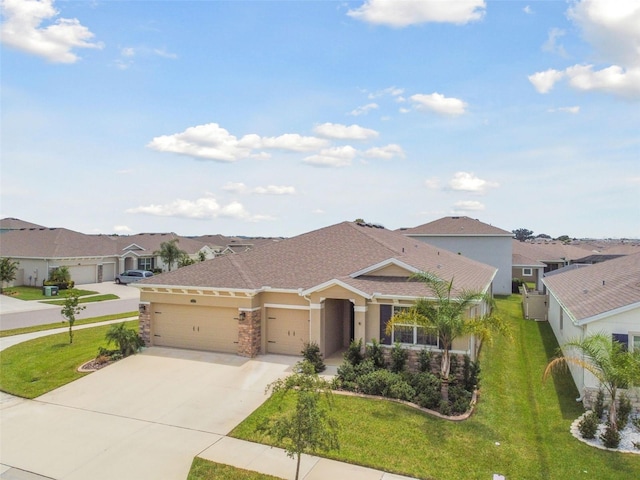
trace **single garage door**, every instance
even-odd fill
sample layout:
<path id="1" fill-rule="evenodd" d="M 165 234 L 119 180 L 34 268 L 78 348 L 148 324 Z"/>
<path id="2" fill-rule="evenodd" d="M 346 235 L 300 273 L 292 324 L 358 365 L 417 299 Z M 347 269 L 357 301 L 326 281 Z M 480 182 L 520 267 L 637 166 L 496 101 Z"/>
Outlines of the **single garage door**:
<path id="1" fill-rule="evenodd" d="M 272 308 L 267 308 L 267 351 L 271 353 L 295 355 L 300 355 L 305 343 L 309 342 L 309 311 L 305 310 Z"/>
<path id="2" fill-rule="evenodd" d="M 152 308 L 153 317 L 152 324 L 153 345 L 231 353 L 236 353 L 238 345 L 238 310 L 234 308 L 224 308 L 176 305 L 168 304 L 154 304 Z"/>
<path id="3" fill-rule="evenodd" d="M 115 263 L 106 263 L 102 265 L 102 282 L 106 282 L 108 281 L 113 282 L 115 279 Z"/>
<path id="4" fill-rule="evenodd" d="M 97 269 L 96 265 L 82 265 L 80 266 L 68 266 L 69 270 L 72 280 L 78 285 L 94 283 L 97 281 Z"/>

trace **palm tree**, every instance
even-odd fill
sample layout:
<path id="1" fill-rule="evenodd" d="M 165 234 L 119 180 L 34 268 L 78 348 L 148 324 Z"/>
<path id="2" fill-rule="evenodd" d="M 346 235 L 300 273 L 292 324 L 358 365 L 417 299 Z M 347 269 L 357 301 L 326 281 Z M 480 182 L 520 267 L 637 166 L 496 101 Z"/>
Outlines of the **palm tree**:
<path id="1" fill-rule="evenodd" d="M 17 274 L 19 263 L 8 258 L 2 258 L 0 261 L 0 293 L 2 293 L 5 282 L 10 282 L 15 280 Z"/>
<path id="2" fill-rule="evenodd" d="M 471 334 L 477 335 L 481 345 L 483 341 L 491 339 L 493 333 L 497 332 L 509 335 L 507 326 L 501 318 L 493 312 L 494 302 L 490 295 L 482 292 L 465 290 L 454 296 L 453 281 L 447 282 L 428 272 L 418 272 L 409 278 L 422 281 L 433 294 L 434 298 L 419 298 L 413 307 L 403 311 L 391 318 L 386 327 L 387 334 L 391 335 L 394 325 L 415 325 L 423 328 L 430 333 L 437 336 L 442 354 L 440 372 L 443 386 L 442 395 L 444 400 L 448 400 L 448 383 L 450 372 L 450 351 L 454 340 L 464 335 Z M 489 313 L 473 318 L 467 316 L 468 311 L 474 306 L 484 301 L 490 306 Z"/>
<path id="3" fill-rule="evenodd" d="M 622 343 L 612 340 L 609 334 L 603 333 L 595 333 L 584 338 L 569 341 L 563 344 L 559 350 L 558 355 L 549 362 L 544 372 L 543 379 L 559 369 L 566 369 L 571 364 L 583 368 L 595 376 L 602 386 L 611 397 L 609 408 L 609 422 L 613 429 L 617 430 L 617 408 L 616 403 L 618 390 L 640 385 L 640 350 L 628 351 Z"/>
<path id="4" fill-rule="evenodd" d="M 168 270 L 171 271 L 172 264 L 178 261 L 183 255 L 187 255 L 187 252 L 178 248 L 177 244 L 179 240 L 178 239 L 174 239 L 166 242 L 162 242 L 160 246 L 160 250 L 154 251 L 154 255 L 158 255 L 168 266 Z"/>

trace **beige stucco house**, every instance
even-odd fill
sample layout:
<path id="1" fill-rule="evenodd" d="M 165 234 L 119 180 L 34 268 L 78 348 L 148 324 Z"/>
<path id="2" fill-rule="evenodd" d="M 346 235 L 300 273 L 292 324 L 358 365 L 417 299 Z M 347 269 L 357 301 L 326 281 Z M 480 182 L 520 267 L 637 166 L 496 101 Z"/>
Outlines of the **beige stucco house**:
<path id="1" fill-rule="evenodd" d="M 620 342 L 629 349 L 640 349 L 640 253 L 568 271 L 546 276 L 543 281 L 549 293 L 548 320 L 560 345 L 575 339 L 582 339 L 593 333 L 604 333 L 612 337 L 612 341 Z M 572 377 L 581 396 L 585 396 L 585 400 L 588 405 L 599 388 L 598 381 L 589 372 L 573 364 L 570 368 Z"/>
<path id="2" fill-rule="evenodd" d="M 263 353 L 300 354 L 305 342 L 316 342 L 324 355 L 328 356 L 346 347 L 352 339 L 367 341 L 375 338 L 388 345 L 397 340 L 412 348 L 438 348 L 437 341 L 415 327 L 404 329 L 401 334 L 384 335 L 386 323 L 397 310 L 412 305 L 417 298 L 428 297 L 429 292 L 421 282 L 409 281 L 410 274 L 420 271 L 430 271 L 446 281 L 453 279 L 456 292 L 465 289 L 491 293 L 496 268 L 404 236 L 397 232 L 366 224 L 344 222 L 241 253 L 228 255 L 159 275 L 136 284 L 140 291 L 140 330 L 146 344 L 227 352 L 251 357 Z M 460 338 L 453 344 L 454 353 L 475 355 L 477 347 L 474 338 Z M 479 302 L 468 315 L 486 314 L 488 306 Z"/>

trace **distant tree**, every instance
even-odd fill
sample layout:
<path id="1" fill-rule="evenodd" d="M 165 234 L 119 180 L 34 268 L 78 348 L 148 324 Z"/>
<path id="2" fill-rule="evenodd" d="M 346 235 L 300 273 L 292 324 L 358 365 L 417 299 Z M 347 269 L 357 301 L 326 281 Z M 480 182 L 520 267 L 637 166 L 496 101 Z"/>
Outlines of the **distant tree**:
<path id="1" fill-rule="evenodd" d="M 174 239 L 166 242 L 162 242 L 160 246 L 160 250 L 154 251 L 154 255 L 158 255 L 162 259 L 164 263 L 168 265 L 168 270 L 171 271 L 172 265 L 180 260 L 183 255 L 188 255 L 185 251 L 180 249 L 177 245 L 179 239 Z"/>
<path id="2" fill-rule="evenodd" d="M 556 238 L 558 239 L 555 239 L 564 243 L 567 243 L 571 241 L 571 237 L 570 237 L 567 235 L 562 235 Z"/>
<path id="3" fill-rule="evenodd" d="M 76 289 L 72 289 L 67 292 L 63 307 L 61 311 L 62 315 L 66 320 L 69 324 L 69 336 L 70 344 L 74 343 L 73 342 L 73 326 L 75 322 L 77 315 L 87 307 L 79 304 L 79 294 Z"/>
<path id="4" fill-rule="evenodd" d="M 2 258 L 0 261 L 0 293 L 2 293 L 5 282 L 6 283 L 12 282 L 16 277 L 18 269 L 19 263 L 8 258 Z"/>
<path id="5" fill-rule="evenodd" d="M 522 228 L 520 228 L 512 231 L 513 234 L 516 239 L 522 242 L 533 238 L 533 231 L 528 229 Z"/>
<path id="6" fill-rule="evenodd" d="M 544 234 L 539 234 L 534 238 L 551 239 L 553 238 L 550 235 L 546 234 L 542 233 Z"/>
<path id="7" fill-rule="evenodd" d="M 366 223 L 364 219 L 360 218 L 357 218 L 355 221 L 355 223 L 362 224 Z"/>
<path id="8" fill-rule="evenodd" d="M 179 268 L 190 265 L 191 265 L 197 262 L 189 256 L 189 255 L 185 253 L 186 254 L 181 255 L 178 261 L 178 266 Z"/>
<path id="9" fill-rule="evenodd" d="M 330 410 L 333 405 L 330 383 L 318 376 L 312 364 L 306 360 L 297 364 L 297 372 L 283 379 L 278 380 L 266 387 L 272 391 L 271 396 L 282 400 L 285 395 L 292 394 L 295 398 L 295 406 L 261 427 L 279 442 L 283 442 L 288 456 L 297 460 L 295 480 L 299 478 L 301 454 L 306 453 L 317 453 L 339 448 L 337 422 L 330 416 Z"/>
<path id="10" fill-rule="evenodd" d="M 199 251 L 198 254 L 198 258 L 200 262 L 202 262 L 206 260 L 206 255 L 204 251 Z"/>

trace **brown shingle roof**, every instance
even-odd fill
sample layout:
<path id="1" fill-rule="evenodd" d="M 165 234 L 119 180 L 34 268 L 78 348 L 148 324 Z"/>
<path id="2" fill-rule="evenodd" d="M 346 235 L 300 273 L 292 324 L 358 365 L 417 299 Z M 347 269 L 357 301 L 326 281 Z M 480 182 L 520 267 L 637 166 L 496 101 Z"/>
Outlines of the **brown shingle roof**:
<path id="1" fill-rule="evenodd" d="M 185 251 L 189 254 L 196 254 L 205 244 L 198 240 L 186 237 L 181 237 L 176 234 L 172 233 L 139 233 L 141 234 L 113 237 L 117 239 L 120 250 L 119 254 L 125 253 L 124 249 L 133 244 L 143 247 L 145 255 L 149 255 L 156 251 L 160 250 L 162 243 L 177 239 L 177 247 Z"/>
<path id="2" fill-rule="evenodd" d="M 547 287 L 578 323 L 587 322 L 595 317 L 620 308 L 635 304 L 640 304 L 640 254 L 634 254 L 544 278 L 543 281 Z"/>
<path id="3" fill-rule="evenodd" d="M 271 244 L 243 253 L 221 257 L 163 274 L 141 282 L 145 284 L 258 290 L 264 287 L 292 290 L 302 289 L 307 290 L 335 279 L 370 294 L 402 291 L 408 294 L 426 295 L 424 286 L 410 284 L 405 278 L 400 282 L 393 278 L 387 280 L 365 276 L 352 278 L 352 274 L 393 259 L 408 265 L 418 271 L 431 271 L 448 280 L 455 277 L 454 286 L 460 289 L 482 290 L 488 286 L 496 272 L 495 268 L 406 237 L 402 234 L 385 229 L 348 222 L 344 222 Z"/>
<path id="4" fill-rule="evenodd" d="M 571 245 L 565 245 L 561 242 L 541 243 L 537 243 L 521 242 L 514 239 L 512 243 L 512 253 L 542 262 L 559 262 L 572 261 L 584 257 L 586 252 L 582 249 Z"/>
<path id="5" fill-rule="evenodd" d="M 0 230 L 15 230 L 25 228 L 44 228 L 46 227 L 29 222 L 14 218 L 4 218 L 0 220 Z"/>
<path id="6" fill-rule="evenodd" d="M 8 231 L 0 235 L 0 255 L 15 258 L 63 258 L 115 256 L 118 251 L 117 244 L 112 237 L 103 235 L 87 235 L 63 228 L 46 228 L 42 227 Z"/>
<path id="7" fill-rule="evenodd" d="M 401 229 L 401 232 L 406 235 L 434 235 L 457 236 L 507 236 L 512 237 L 513 233 L 465 216 L 453 216 L 442 218 L 416 227 L 405 229 Z"/>

